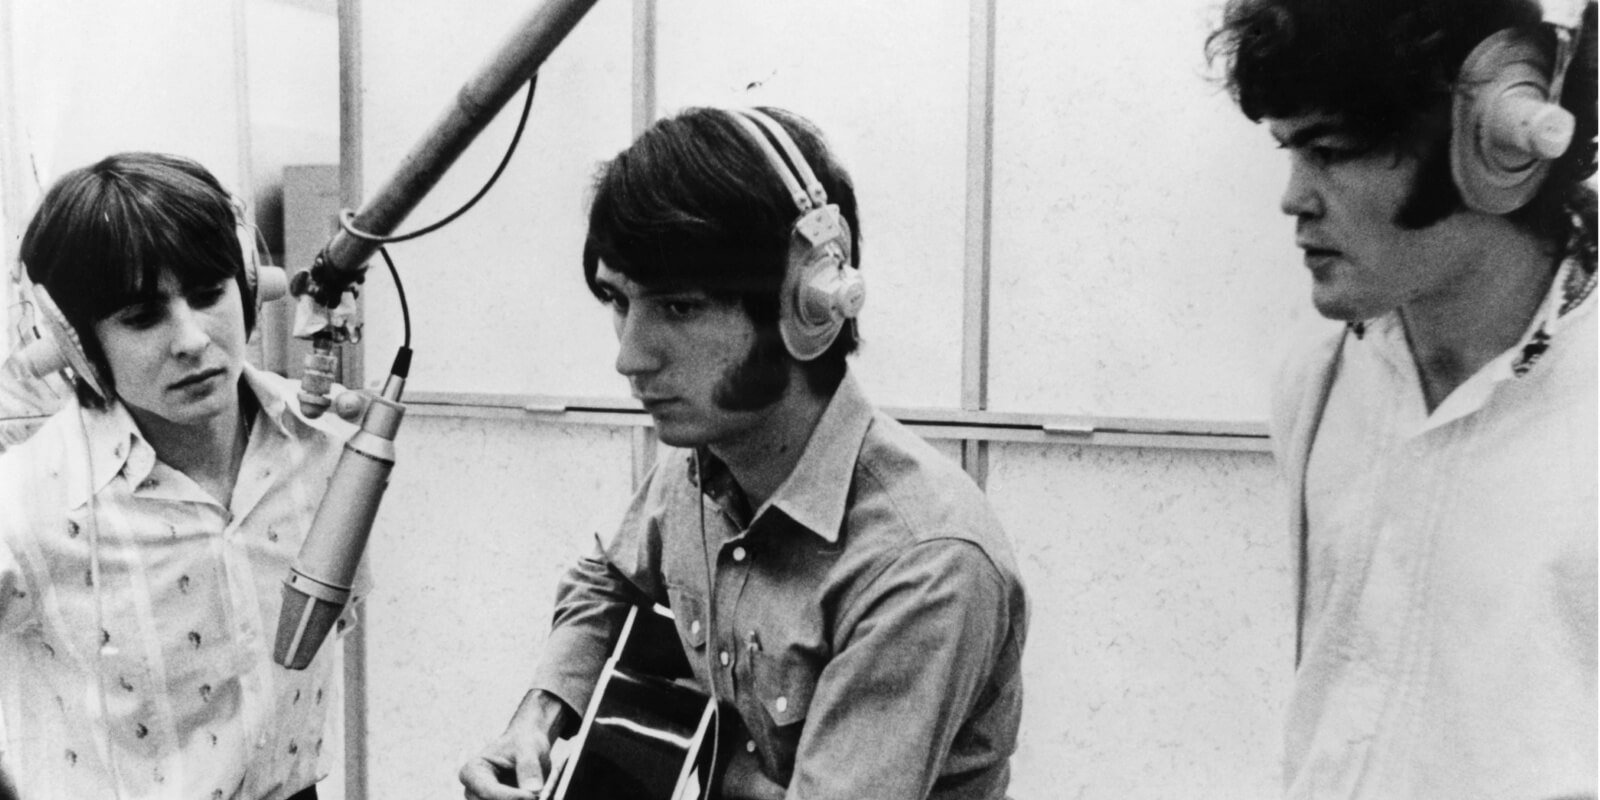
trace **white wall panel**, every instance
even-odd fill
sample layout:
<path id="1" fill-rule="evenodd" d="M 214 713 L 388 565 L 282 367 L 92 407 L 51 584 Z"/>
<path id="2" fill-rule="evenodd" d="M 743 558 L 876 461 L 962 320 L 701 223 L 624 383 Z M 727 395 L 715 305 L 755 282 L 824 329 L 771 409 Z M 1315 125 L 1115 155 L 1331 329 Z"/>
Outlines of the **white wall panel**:
<path id="1" fill-rule="evenodd" d="M 1293 244 L 1293 223 L 1276 210 L 1287 167 L 1265 130 L 1245 121 L 1218 85 L 1208 80 L 1203 45 L 1216 4 L 1203 0 L 1138 0 L 1109 4 L 1058 3 L 1052 0 L 1006 0 L 997 7 L 991 405 L 996 410 L 1233 421 L 1265 420 L 1271 357 L 1286 330 L 1310 313 L 1309 284 Z"/>
<path id="2" fill-rule="evenodd" d="M 988 493 L 1016 547 L 1031 603 L 1030 635 L 1024 654 L 1025 715 L 1011 794 L 1021 800 L 1053 798 L 1273 798 L 1280 795 L 1281 715 L 1292 673 L 1293 639 L 1286 538 L 1271 457 L 1258 453 L 1009 444 L 991 446 Z"/>

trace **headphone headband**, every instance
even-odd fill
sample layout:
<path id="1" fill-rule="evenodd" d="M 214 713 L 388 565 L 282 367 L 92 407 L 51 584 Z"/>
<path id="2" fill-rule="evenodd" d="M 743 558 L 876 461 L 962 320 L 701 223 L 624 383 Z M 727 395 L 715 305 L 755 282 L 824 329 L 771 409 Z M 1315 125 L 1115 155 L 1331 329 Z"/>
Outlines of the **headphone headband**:
<path id="1" fill-rule="evenodd" d="M 780 307 L 779 330 L 788 352 L 798 360 L 809 361 L 821 355 L 836 339 L 847 320 L 857 317 L 864 298 L 864 286 L 851 258 L 852 241 L 849 225 L 836 205 L 829 203 L 827 193 L 791 135 L 776 120 L 757 109 L 733 109 L 726 112 L 753 140 L 787 190 L 799 214 L 791 229 L 790 251 L 779 296 Z"/>
<path id="2" fill-rule="evenodd" d="M 755 109 L 732 109 L 729 114 L 745 129 L 767 158 L 774 171 L 783 182 L 801 215 L 827 205 L 828 199 L 824 189 L 796 144 L 781 125 L 764 113 Z M 772 141 L 777 142 L 787 157 L 787 161 L 773 146 Z"/>

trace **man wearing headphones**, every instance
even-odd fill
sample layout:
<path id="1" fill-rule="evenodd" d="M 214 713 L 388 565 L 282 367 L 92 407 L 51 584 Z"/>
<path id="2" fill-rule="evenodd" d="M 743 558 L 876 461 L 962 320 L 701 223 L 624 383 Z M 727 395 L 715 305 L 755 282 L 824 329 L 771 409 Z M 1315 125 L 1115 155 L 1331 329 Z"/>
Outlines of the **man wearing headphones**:
<path id="1" fill-rule="evenodd" d="M 328 722 L 339 717 L 336 647 L 299 673 L 277 668 L 270 657 L 282 586 L 350 428 L 337 420 L 311 422 L 297 412 L 294 383 L 246 365 L 246 341 L 256 318 L 260 280 L 253 240 L 233 201 L 209 171 L 185 158 L 126 152 L 70 172 L 51 187 L 26 230 L 20 248 L 55 355 L 74 367 L 76 395 L 26 442 L 0 456 L 0 709 L 5 714 L 0 756 L 20 798 L 314 798 Z"/>
<path id="2" fill-rule="evenodd" d="M 604 167 L 597 181 L 584 257 L 584 278 L 612 314 L 620 346 L 616 364 L 653 420 L 665 450 L 615 528 L 596 531 L 596 549 L 568 572 L 558 591 L 555 621 L 530 691 L 505 732 L 460 771 L 469 799 L 532 798 L 544 781 L 551 741 L 573 733 L 631 604 L 656 602 L 671 609 L 679 643 L 701 684 L 721 702 L 723 797 L 1002 798 L 1022 706 L 1019 665 L 1028 614 L 1011 547 L 981 493 L 963 471 L 867 402 L 845 362 L 857 345 L 854 317 L 861 304 L 858 223 L 853 185 L 810 123 L 785 111 L 692 109 L 658 122 Z"/>
<path id="3" fill-rule="evenodd" d="M 1290 175 L 1280 206 L 1292 218 L 1318 312 L 1347 325 L 1308 343 L 1291 356 L 1275 388 L 1273 434 L 1291 496 L 1299 610 L 1296 677 L 1286 729 L 1286 784 L 1290 798 L 1593 797 L 1596 791 L 1596 430 L 1595 193 L 1583 182 L 1595 172 L 1595 6 L 1508 0 L 1231 0 L 1209 50 L 1226 61 L 1228 85 L 1246 116 L 1267 126 L 1290 157 Z"/>

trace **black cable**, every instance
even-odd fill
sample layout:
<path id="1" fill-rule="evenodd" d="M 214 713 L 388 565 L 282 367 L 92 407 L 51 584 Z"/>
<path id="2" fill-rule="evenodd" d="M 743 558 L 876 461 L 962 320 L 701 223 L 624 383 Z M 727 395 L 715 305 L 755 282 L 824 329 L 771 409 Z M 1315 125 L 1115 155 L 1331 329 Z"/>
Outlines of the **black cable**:
<path id="1" fill-rule="evenodd" d="M 462 206 L 439 221 L 407 233 L 384 236 L 357 229 L 353 224 L 354 212 L 348 209 L 341 210 L 339 217 L 340 226 L 348 234 L 358 239 L 383 244 L 407 241 L 434 232 L 452 222 L 474 206 L 495 184 L 509 163 L 519 143 L 529 117 L 538 77 L 536 73 L 529 81 L 524 106 L 512 139 L 500 163 L 480 190 Z"/>
<path id="2" fill-rule="evenodd" d="M 378 250 L 389 270 L 394 281 L 401 308 L 403 319 L 404 341 L 402 346 L 406 349 L 410 349 L 412 328 L 407 299 L 402 282 L 394 263 L 384 247 L 380 246 Z"/>

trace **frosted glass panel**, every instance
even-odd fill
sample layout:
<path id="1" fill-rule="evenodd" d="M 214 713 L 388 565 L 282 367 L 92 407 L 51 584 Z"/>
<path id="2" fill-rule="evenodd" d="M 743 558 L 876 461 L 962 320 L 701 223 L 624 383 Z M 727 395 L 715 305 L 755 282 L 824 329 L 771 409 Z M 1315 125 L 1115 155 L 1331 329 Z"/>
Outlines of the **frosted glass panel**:
<path id="1" fill-rule="evenodd" d="M 1293 222 L 1276 210 L 1287 169 L 1265 130 L 1249 124 L 1207 74 L 1203 48 L 1213 4 L 1200 0 L 1137 0 L 1116 4 L 1057 3 L 1052 0 L 1007 0 L 998 6 L 990 398 L 995 410 L 1215 420 L 1265 420 L 1267 381 L 1278 344 L 1299 319 L 1310 316 L 1309 285 L 1293 244 Z"/>

